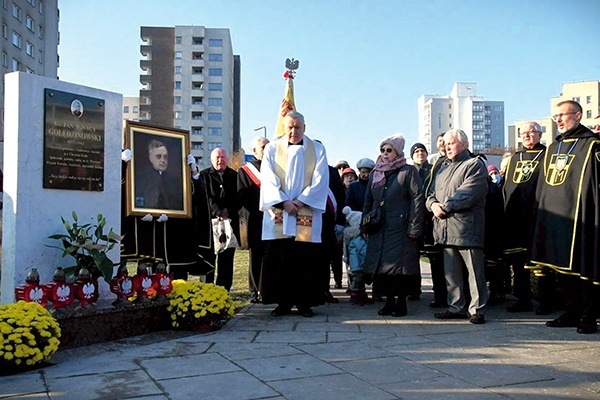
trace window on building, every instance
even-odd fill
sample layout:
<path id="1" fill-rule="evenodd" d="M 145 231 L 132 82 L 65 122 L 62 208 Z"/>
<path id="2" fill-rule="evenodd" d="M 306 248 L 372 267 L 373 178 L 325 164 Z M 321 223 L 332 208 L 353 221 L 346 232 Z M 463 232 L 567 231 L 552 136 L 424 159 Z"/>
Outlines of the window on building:
<path id="1" fill-rule="evenodd" d="M 127 106 L 124 106 L 123 111 L 125 113 L 129 113 L 129 106 L 125 105 Z"/>
<path id="2" fill-rule="evenodd" d="M 181 111 L 175 111 L 174 114 L 174 119 L 181 119 Z"/>
<path id="3" fill-rule="evenodd" d="M 442 126 L 441 113 L 438 113 L 438 127 L 440 130 Z"/>
<path id="4" fill-rule="evenodd" d="M 451 104 L 447 104 L 449 105 L 449 109 L 453 108 L 452 107 L 452 104 L 450 103 Z"/>
<path id="5" fill-rule="evenodd" d="M 175 51 L 175 59 L 181 59 L 182 57 L 182 52 L 180 51 Z"/>
<path id="6" fill-rule="evenodd" d="M 203 89 L 203 82 L 192 82 L 192 89 L 195 90 L 199 90 Z"/>
<path id="7" fill-rule="evenodd" d="M 26 42 L 26 54 L 32 57 L 34 57 L 34 46 L 30 42 Z"/>
<path id="8" fill-rule="evenodd" d="M 192 119 L 195 120 L 201 120 L 203 117 L 203 113 L 201 112 L 192 112 Z"/>
<path id="9" fill-rule="evenodd" d="M 209 83 L 209 91 L 222 91 L 222 83 Z"/>
<path id="10" fill-rule="evenodd" d="M 181 74 L 182 72 L 182 67 L 180 66 L 175 66 L 175 74 Z"/>
<path id="11" fill-rule="evenodd" d="M 222 47 L 223 45 L 223 40 L 221 39 L 209 39 L 209 46 L 212 47 Z"/>
<path id="12" fill-rule="evenodd" d="M 222 98 L 209 98 L 208 105 L 211 106 L 222 106 Z"/>
<path id="13" fill-rule="evenodd" d="M 223 61 L 223 59 L 222 54 L 209 54 L 209 61 Z"/>
<path id="14" fill-rule="evenodd" d="M 202 45 L 203 43 L 203 38 L 199 37 L 193 37 L 192 40 L 192 45 Z"/>
<path id="15" fill-rule="evenodd" d="M 175 43 L 177 44 L 181 44 L 182 42 L 182 36 L 176 36 L 175 39 Z"/>
<path id="16" fill-rule="evenodd" d="M 192 74 L 195 75 L 199 75 L 203 73 L 203 68 L 201 67 L 192 67 Z"/>
<path id="17" fill-rule="evenodd" d="M 592 112 L 591 110 L 587 110 L 586 113 L 586 118 L 590 119 L 591 117 L 592 119 Z"/>
<path id="18" fill-rule="evenodd" d="M 207 150 L 211 151 L 214 150 L 214 149 L 222 146 L 222 143 L 220 142 L 208 142 L 207 145 Z"/>
<path id="19" fill-rule="evenodd" d="M 452 114 L 450 112 L 449 117 L 450 118 L 452 118 Z"/>
<path id="20" fill-rule="evenodd" d="M 209 68 L 209 76 L 222 76 L 222 68 Z"/>
<path id="21" fill-rule="evenodd" d="M 197 135 L 201 135 L 203 134 L 202 129 L 202 127 L 192 127 L 192 134 Z"/>
<path id="22" fill-rule="evenodd" d="M 30 4 L 35 7 L 36 3 L 35 4 L 35 0 L 27 0 L 29 4 Z"/>
<path id="23" fill-rule="evenodd" d="M 211 121 L 221 121 L 222 119 L 222 113 L 209 112 L 208 115 L 208 120 Z"/>
<path id="24" fill-rule="evenodd" d="M 573 97 L 573 101 L 574 101 L 578 103 L 580 103 L 580 97 Z"/>
<path id="25" fill-rule="evenodd" d="M 38 25 L 38 37 L 42 39 L 43 39 L 43 25 L 39 24 L 41 25 Z"/>
<path id="26" fill-rule="evenodd" d="M 20 71 L 21 67 L 21 63 L 17 60 L 13 58 L 12 61 L 12 71 Z"/>
<path id="27" fill-rule="evenodd" d="M 43 2 L 42 0 L 38 0 L 38 10 L 40 14 L 43 14 Z"/>
<path id="28" fill-rule="evenodd" d="M 3 23 L 2 26 L 2 32 L 3 38 L 8 39 L 8 30 L 7 25 Z"/>
<path id="29" fill-rule="evenodd" d="M 192 60 L 203 60 L 203 53 L 201 52 L 193 52 L 192 55 Z"/>
<path id="30" fill-rule="evenodd" d="M 41 65 L 43 62 L 43 53 L 41 49 L 39 49 L 38 52 L 38 61 Z"/>
<path id="31" fill-rule="evenodd" d="M 21 48 L 21 36 L 17 33 L 13 31 L 12 34 L 12 41 L 13 45 L 19 48 Z"/>
<path id="32" fill-rule="evenodd" d="M 213 136 L 220 136 L 222 133 L 222 128 L 218 127 L 209 127 L 208 130 L 208 135 Z"/>
<path id="33" fill-rule="evenodd" d="M 592 96 L 586 96 L 586 104 L 591 104 L 592 100 Z"/>
<path id="34" fill-rule="evenodd" d="M 174 104 L 181 104 L 181 98 L 182 100 L 181 96 L 175 96 L 174 99 Z"/>
<path id="35" fill-rule="evenodd" d="M 192 104 L 195 105 L 202 105 L 203 102 L 203 98 L 201 97 L 192 97 Z"/>
<path id="36" fill-rule="evenodd" d="M 14 3 L 13 2 L 12 9 L 12 14 L 17 20 L 21 21 L 21 8 L 19 7 Z"/>
<path id="37" fill-rule="evenodd" d="M 181 89 L 181 81 L 175 81 L 174 84 L 174 88 L 177 89 Z"/>
<path id="38" fill-rule="evenodd" d="M 133 106 L 133 113 L 137 114 L 138 112 L 139 114 L 139 107 L 137 106 Z"/>
<path id="39" fill-rule="evenodd" d="M 192 149 L 195 150 L 202 150 L 202 143 L 192 143 Z"/>
<path id="40" fill-rule="evenodd" d="M 8 0 L 2 0 L 2 5 L 5 10 L 8 10 Z"/>
<path id="41" fill-rule="evenodd" d="M 35 31 L 35 22 L 28 14 L 26 17 L 26 25 L 29 30 L 33 32 Z"/>
<path id="42" fill-rule="evenodd" d="M 2 66 L 8 68 L 8 56 L 6 52 L 2 52 Z"/>

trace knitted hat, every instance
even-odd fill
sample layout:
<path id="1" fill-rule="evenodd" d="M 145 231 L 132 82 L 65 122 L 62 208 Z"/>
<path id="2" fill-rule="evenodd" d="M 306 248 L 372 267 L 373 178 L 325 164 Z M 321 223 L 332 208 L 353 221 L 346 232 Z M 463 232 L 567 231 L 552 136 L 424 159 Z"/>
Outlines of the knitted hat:
<path id="1" fill-rule="evenodd" d="M 386 144 L 390 145 L 396 152 L 399 156 L 404 156 L 404 154 L 405 138 L 401 135 L 396 135 L 387 138 L 383 140 L 380 144 L 380 148 L 384 146 Z"/>
<path id="2" fill-rule="evenodd" d="M 346 175 L 348 174 L 352 174 L 356 177 L 354 178 L 358 178 L 358 177 L 355 171 L 351 168 L 345 168 L 342 172 L 341 176 L 342 178 Z"/>
<path id="3" fill-rule="evenodd" d="M 487 169 L 488 173 L 494 171 L 498 171 L 499 173 L 499 170 L 495 165 L 491 164 L 487 166 Z"/>
<path id="4" fill-rule="evenodd" d="M 349 163 L 346 161 L 342 159 L 336 162 L 334 166 L 336 169 L 343 165 L 349 166 Z"/>
<path id="5" fill-rule="evenodd" d="M 427 153 L 428 153 L 426 147 L 421 143 L 416 143 L 411 147 L 410 151 L 411 159 L 412 157 L 412 156 L 416 150 L 417 149 L 422 149 Z"/>
<path id="6" fill-rule="evenodd" d="M 375 166 L 375 162 L 372 160 L 368 158 L 363 158 L 358 161 L 356 166 L 358 170 L 359 169 L 364 168 L 373 169 Z"/>
<path id="7" fill-rule="evenodd" d="M 362 217 L 362 213 L 358 211 L 352 211 L 352 210 L 349 206 L 345 206 L 342 211 L 345 216 L 346 214 L 346 219 L 350 227 L 351 226 L 359 226 L 361 222 Z"/>

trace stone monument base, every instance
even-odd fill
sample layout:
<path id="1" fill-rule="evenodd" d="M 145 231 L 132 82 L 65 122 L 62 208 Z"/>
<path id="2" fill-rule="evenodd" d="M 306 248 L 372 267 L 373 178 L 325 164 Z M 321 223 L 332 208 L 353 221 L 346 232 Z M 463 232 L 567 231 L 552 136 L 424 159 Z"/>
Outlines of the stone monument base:
<path id="1" fill-rule="evenodd" d="M 133 304 L 129 307 L 114 308 L 109 301 L 100 302 L 92 306 L 78 309 L 71 313 L 59 313 L 55 316 L 61 328 L 60 349 L 64 349 L 104 342 L 160 331 L 172 330 L 170 314 L 167 310 L 169 302 L 167 298 L 148 301 L 147 303 Z"/>

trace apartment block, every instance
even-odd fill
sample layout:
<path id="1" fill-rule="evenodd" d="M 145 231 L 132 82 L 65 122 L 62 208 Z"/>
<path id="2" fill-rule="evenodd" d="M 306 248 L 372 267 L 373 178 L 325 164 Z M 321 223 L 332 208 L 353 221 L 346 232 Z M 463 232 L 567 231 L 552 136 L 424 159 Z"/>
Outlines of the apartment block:
<path id="1" fill-rule="evenodd" d="M 139 94 L 139 120 L 151 122 L 158 125 L 169 126 L 190 131 L 191 149 L 200 166 L 205 167 L 210 166 L 210 152 L 217 147 L 223 147 L 230 154 L 240 149 L 240 57 L 233 54 L 229 29 L 206 28 L 202 26 L 176 26 L 174 27 L 141 27 L 142 44 L 140 48 L 142 56 L 140 66 L 144 73 L 139 77 L 143 87 Z"/>
<path id="2" fill-rule="evenodd" d="M 0 73 L 2 77 L 2 86 L 0 96 L 0 103 L 2 114 L 0 122 L 0 142 L 3 142 L 4 134 L 4 75 L 9 72 L 18 71 L 35 74 L 57 79 L 57 72 L 59 65 L 58 49 L 59 39 L 59 11 L 56 0 L 1 0 L 0 19 L 2 26 L 2 37 L 0 41 L 0 52 L 1 56 Z"/>
<path id="3" fill-rule="evenodd" d="M 482 152 L 493 147 L 505 147 L 504 132 L 504 101 L 489 101 L 477 95 L 477 83 L 455 83 L 450 95 L 423 95 L 418 99 L 419 117 L 419 139 L 429 150 L 430 154 L 437 151 L 435 147 L 435 142 L 438 135 L 452 129 L 462 129 L 467 135 L 469 139 L 470 149 L 475 152 Z"/>

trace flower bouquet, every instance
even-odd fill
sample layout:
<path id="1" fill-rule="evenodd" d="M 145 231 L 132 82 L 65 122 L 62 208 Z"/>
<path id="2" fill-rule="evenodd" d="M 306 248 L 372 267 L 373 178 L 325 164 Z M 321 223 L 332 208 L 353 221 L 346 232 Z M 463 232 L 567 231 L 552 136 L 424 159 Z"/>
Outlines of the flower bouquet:
<path id="1" fill-rule="evenodd" d="M 226 289 L 220 286 L 199 282 L 193 282 L 181 280 L 174 280 L 172 293 L 168 294 L 169 302 L 168 310 L 171 314 L 172 326 L 179 329 L 191 329 L 199 331 L 208 331 L 218 329 L 225 323 L 227 319 L 234 315 L 235 311 L 234 303 Z"/>
<path id="2" fill-rule="evenodd" d="M 57 322 L 46 309 L 37 303 L 20 301 L 18 303 L 8 304 L 0 306 L 0 371 L 7 373 L 15 372 L 32 366 L 49 358 L 51 354 L 57 351 L 61 334 L 60 328 Z"/>

